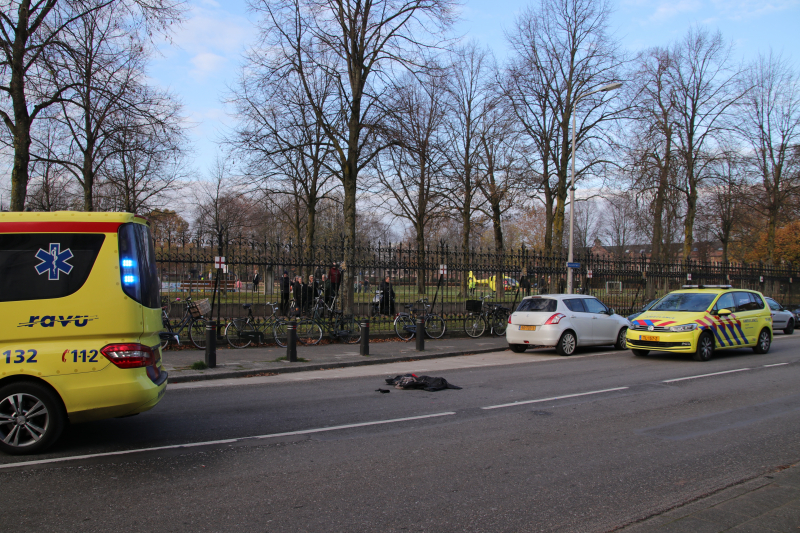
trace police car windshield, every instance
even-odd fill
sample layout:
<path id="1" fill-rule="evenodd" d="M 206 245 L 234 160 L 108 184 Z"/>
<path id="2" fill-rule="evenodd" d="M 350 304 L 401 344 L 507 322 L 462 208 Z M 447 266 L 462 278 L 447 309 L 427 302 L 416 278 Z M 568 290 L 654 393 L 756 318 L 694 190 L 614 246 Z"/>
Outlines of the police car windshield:
<path id="1" fill-rule="evenodd" d="M 680 312 L 702 312 L 707 310 L 716 297 L 716 294 L 710 293 L 674 293 L 666 296 L 649 310 L 653 311 Z"/>

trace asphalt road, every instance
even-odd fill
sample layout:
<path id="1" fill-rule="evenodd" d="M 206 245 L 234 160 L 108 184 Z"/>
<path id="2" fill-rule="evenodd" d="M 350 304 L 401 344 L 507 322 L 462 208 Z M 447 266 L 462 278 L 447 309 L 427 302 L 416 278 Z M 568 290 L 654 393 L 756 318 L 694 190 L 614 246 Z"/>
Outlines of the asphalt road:
<path id="1" fill-rule="evenodd" d="M 553 352 L 526 354 L 522 363 L 445 370 L 437 373 L 464 390 L 375 392 L 396 368 L 362 367 L 354 378 L 316 372 L 284 381 L 268 378 L 238 381 L 236 385 L 188 384 L 172 387 L 157 408 L 140 416 L 73 426 L 50 453 L 33 458 L 0 456 L 0 483 L 3 489 L 0 519 L 16 531 L 482 531 L 608 531 L 800 460 L 800 335 L 782 338 L 779 333 L 768 355 L 755 355 L 750 349 L 721 353 L 707 364 L 668 354 L 637 358 L 626 352 L 590 349 L 570 358 L 553 357 Z M 513 355 L 506 351 L 493 356 L 497 362 Z M 419 362 L 421 373 L 431 368 L 431 361 Z"/>

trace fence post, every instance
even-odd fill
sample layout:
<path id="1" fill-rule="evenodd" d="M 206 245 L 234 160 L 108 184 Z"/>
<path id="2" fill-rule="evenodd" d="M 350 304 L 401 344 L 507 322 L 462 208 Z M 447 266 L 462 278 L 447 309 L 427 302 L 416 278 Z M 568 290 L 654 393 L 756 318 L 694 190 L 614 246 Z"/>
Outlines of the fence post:
<path id="1" fill-rule="evenodd" d="M 361 333 L 360 348 L 360 356 L 369 356 L 369 319 L 363 319 L 360 324 Z"/>
<path id="2" fill-rule="evenodd" d="M 416 317 L 416 332 L 415 330 L 416 337 L 416 351 L 424 351 L 425 339 L 426 332 L 425 331 L 425 321 L 424 317 Z"/>
<path id="3" fill-rule="evenodd" d="M 297 336 L 296 332 L 297 328 L 297 321 L 293 319 L 289 323 L 287 330 L 287 353 L 286 357 L 289 362 L 297 362 L 297 350 L 296 348 Z"/>
<path id="4" fill-rule="evenodd" d="M 205 361 L 208 368 L 216 368 L 216 346 L 217 338 L 216 334 L 217 326 L 216 322 L 212 320 L 206 323 L 206 338 Z"/>

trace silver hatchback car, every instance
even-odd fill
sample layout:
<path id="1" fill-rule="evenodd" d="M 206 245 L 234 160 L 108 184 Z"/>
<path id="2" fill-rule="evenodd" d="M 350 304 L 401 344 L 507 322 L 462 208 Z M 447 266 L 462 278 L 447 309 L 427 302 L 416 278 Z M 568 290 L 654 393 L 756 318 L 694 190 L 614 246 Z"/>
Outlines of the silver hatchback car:
<path id="1" fill-rule="evenodd" d="M 524 298 L 514 313 L 510 316 L 506 334 L 507 341 L 511 350 L 518 353 L 524 352 L 529 346 L 554 346 L 560 355 L 572 355 L 578 346 L 607 345 L 614 345 L 619 349 L 626 349 L 626 333 L 630 323 L 626 318 L 619 315 L 592 296 L 556 294 L 528 297 Z"/>
<path id="2" fill-rule="evenodd" d="M 783 330 L 784 334 L 791 335 L 794 331 L 796 323 L 795 322 L 795 315 L 789 310 L 784 308 L 775 300 L 769 297 L 764 297 L 771 311 L 773 324 L 773 331 L 778 330 Z"/>

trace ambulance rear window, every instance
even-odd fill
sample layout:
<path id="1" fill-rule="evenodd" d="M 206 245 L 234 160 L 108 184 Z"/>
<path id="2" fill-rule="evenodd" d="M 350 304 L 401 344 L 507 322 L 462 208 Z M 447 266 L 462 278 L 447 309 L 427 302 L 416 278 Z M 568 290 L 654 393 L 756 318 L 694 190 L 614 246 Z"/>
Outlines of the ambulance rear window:
<path id="1" fill-rule="evenodd" d="M 105 238 L 104 234 L 75 233 L 9 233 L 0 235 L 0 302 L 37 300 L 66 297 L 78 291 L 85 283 L 92 269 Z"/>
<path id="2" fill-rule="evenodd" d="M 155 309 L 160 307 L 159 288 L 154 248 L 149 229 L 146 225 L 134 223 L 121 225 L 118 232 L 119 240 L 119 252 L 121 285 L 125 294 L 146 307 Z"/>

